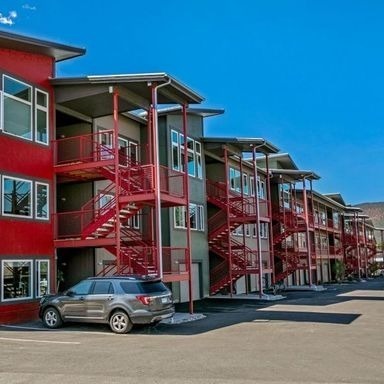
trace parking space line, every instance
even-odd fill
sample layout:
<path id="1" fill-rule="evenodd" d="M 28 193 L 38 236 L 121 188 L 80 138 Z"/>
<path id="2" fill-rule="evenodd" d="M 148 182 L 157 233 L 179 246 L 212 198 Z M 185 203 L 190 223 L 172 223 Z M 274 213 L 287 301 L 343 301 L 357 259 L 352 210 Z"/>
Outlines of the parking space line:
<path id="1" fill-rule="evenodd" d="M 44 340 L 28 339 L 10 338 L 4 337 L 0 337 L 0 340 L 4 340 L 20 342 L 32 342 L 39 343 L 58 344 L 62 344 L 79 345 L 82 343 L 78 342 L 60 341 Z"/>

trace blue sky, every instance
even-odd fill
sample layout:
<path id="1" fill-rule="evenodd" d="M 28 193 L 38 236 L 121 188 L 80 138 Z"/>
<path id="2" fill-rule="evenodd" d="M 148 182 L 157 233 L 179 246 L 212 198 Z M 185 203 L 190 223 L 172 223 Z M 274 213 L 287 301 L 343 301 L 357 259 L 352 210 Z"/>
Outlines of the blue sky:
<path id="1" fill-rule="evenodd" d="M 126 0 L 102 1 L 2 0 L 0 4 L 0 29 L 86 48 L 88 53 L 83 57 L 58 65 L 58 76 L 151 72 L 166 72 L 183 82 L 205 97 L 204 107 L 225 108 L 225 115 L 206 120 L 206 135 L 263 137 L 278 146 L 282 152 L 289 152 L 299 168 L 316 171 L 322 178 L 313 184 L 320 193 L 340 192 L 348 204 L 378 201 L 384 201 L 384 133 L 384 50 L 384 2 L 379 0 L 307 0 L 148 0 L 141 2 Z"/>

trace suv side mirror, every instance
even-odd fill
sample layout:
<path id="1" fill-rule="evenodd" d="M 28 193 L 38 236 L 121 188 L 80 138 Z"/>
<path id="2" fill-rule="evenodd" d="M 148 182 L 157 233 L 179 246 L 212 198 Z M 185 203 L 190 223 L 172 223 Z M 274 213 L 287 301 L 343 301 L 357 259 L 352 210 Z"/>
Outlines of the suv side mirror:
<path id="1" fill-rule="evenodd" d="M 72 297 L 75 295 L 74 291 L 70 290 L 69 289 L 66 293 L 67 296 Z"/>

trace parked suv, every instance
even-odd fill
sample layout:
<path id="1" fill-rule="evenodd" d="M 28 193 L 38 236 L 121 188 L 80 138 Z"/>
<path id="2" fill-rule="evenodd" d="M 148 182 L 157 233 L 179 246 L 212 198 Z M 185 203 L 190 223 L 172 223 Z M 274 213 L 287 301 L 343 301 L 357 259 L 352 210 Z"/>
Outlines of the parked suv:
<path id="1" fill-rule="evenodd" d="M 83 280 L 61 295 L 48 295 L 43 297 L 40 302 L 39 316 L 47 328 L 58 328 L 65 322 L 107 323 L 112 331 L 119 334 L 128 333 L 132 328 L 134 324 L 152 324 L 173 316 L 174 312 L 174 306 L 171 292 L 160 279 L 151 277 L 131 275 L 122 277 L 96 277 Z"/>

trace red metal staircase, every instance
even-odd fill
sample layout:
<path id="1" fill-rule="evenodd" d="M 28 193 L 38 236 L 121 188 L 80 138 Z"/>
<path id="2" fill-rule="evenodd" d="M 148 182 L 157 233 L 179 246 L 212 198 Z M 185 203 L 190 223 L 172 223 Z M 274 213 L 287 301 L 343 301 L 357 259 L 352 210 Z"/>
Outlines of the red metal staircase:
<path id="1" fill-rule="evenodd" d="M 228 193 L 225 183 L 215 182 L 207 180 L 207 202 L 218 208 L 217 212 L 208 219 L 208 232 L 209 250 L 221 258 L 222 260 L 218 265 L 211 270 L 210 289 L 211 294 L 215 294 L 228 287 L 247 272 L 251 273 L 255 273 L 259 270 L 256 264 L 256 252 L 245 245 L 245 244 L 234 239 L 231 234 L 236 228 L 245 223 L 252 223 L 256 221 L 255 207 L 254 198 L 246 197 L 230 192 Z"/>

